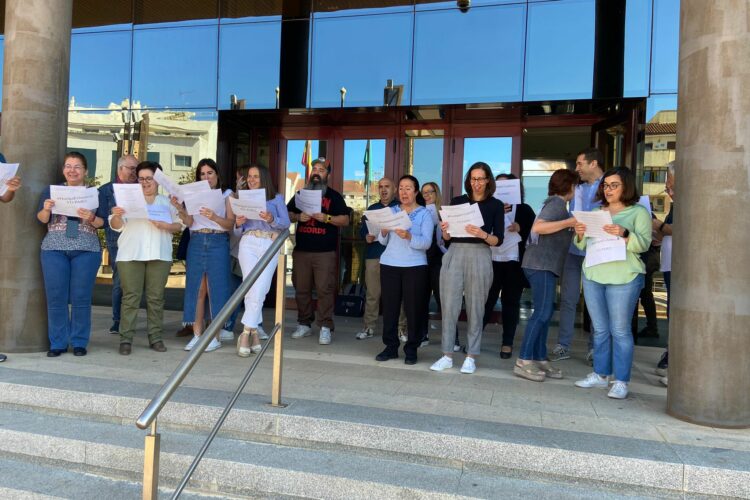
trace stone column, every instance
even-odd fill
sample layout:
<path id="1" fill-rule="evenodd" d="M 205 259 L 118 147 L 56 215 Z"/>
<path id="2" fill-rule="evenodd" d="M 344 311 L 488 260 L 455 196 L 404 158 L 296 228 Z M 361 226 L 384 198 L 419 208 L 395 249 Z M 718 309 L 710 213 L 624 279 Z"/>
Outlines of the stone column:
<path id="1" fill-rule="evenodd" d="M 680 419 L 703 425 L 721 427 L 750 427 L 750 240 L 750 118 L 750 3 L 746 0 L 681 0 L 681 12 L 676 193 L 669 355 L 668 413 Z"/>
<path id="2" fill-rule="evenodd" d="M 48 348 L 46 304 L 39 256 L 41 241 L 47 229 L 35 219 L 41 190 L 61 177 L 60 167 L 66 144 L 67 110 L 72 10 L 72 0 L 6 0 L 2 112 L 0 147 L 8 162 L 21 164 L 19 172 L 23 185 L 11 203 L 0 207 L 0 226 L 3 230 L 0 246 L 0 316 L 2 320 L 0 331 L 0 352 L 27 352 L 42 351 Z"/>

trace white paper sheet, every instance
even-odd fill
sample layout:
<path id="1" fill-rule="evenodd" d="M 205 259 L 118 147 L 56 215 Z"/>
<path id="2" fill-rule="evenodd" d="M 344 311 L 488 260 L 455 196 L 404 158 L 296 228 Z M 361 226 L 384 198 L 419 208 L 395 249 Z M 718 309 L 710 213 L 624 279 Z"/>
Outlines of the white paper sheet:
<path id="1" fill-rule="evenodd" d="M 233 197 L 229 197 L 229 200 L 232 210 L 236 216 L 243 216 L 250 220 L 263 220 L 260 216 L 260 211 L 265 211 L 265 207 L 259 209 L 256 203 L 252 200 L 245 199 L 241 198 L 237 199 Z"/>
<path id="2" fill-rule="evenodd" d="M 323 190 L 315 190 L 301 189 L 295 196 L 295 206 L 302 212 L 311 215 L 321 212 Z"/>
<path id="3" fill-rule="evenodd" d="M 81 208 L 92 210 L 98 209 L 98 191 L 96 187 L 89 188 L 82 186 L 62 186 L 50 185 L 50 198 L 56 202 L 50 211 L 54 214 L 63 215 L 71 217 L 78 217 L 77 209 Z"/>
<path id="4" fill-rule="evenodd" d="M 0 196 L 3 196 L 7 191 L 7 187 L 6 183 L 13 177 L 17 174 L 17 171 L 19 167 L 18 163 L 11 164 L 5 163 L 0 163 Z"/>
<path id="5" fill-rule="evenodd" d="M 181 203 L 183 200 L 182 192 L 180 188 L 179 184 L 170 178 L 160 170 L 156 169 L 153 176 L 155 181 L 171 196 L 176 196 Z"/>
<path id="6" fill-rule="evenodd" d="M 584 263 L 584 267 L 591 267 L 599 264 L 616 261 L 622 261 L 626 260 L 626 244 L 624 239 L 617 237 L 610 236 L 607 238 L 587 238 L 586 256 Z"/>
<path id="7" fill-rule="evenodd" d="M 493 261 L 502 262 L 519 259 L 519 255 L 518 244 L 523 240 L 518 232 L 510 232 L 506 230 L 504 234 L 503 244 L 498 247 L 490 247 Z"/>
<path id="8" fill-rule="evenodd" d="M 412 224 L 407 212 L 401 211 L 394 213 L 389 206 L 381 209 L 364 211 L 364 214 L 367 218 L 368 222 L 372 223 L 381 230 L 410 229 Z"/>
<path id="9" fill-rule="evenodd" d="M 484 225 L 484 223 L 478 204 L 465 203 L 460 205 L 444 206 L 440 211 L 441 220 L 448 223 L 448 227 L 447 231 L 451 237 L 469 237 L 473 238 L 474 236 L 467 233 L 465 227 L 470 224 L 480 227 Z"/>
<path id="10" fill-rule="evenodd" d="M 117 207 L 122 208 L 125 212 L 124 217 L 131 219 L 148 219 L 148 213 L 146 201 L 140 184 L 124 184 L 116 183 L 112 185 L 113 187 Z"/>
<path id="11" fill-rule="evenodd" d="M 367 228 L 368 234 L 373 236 L 377 236 L 380 231 L 381 231 L 379 227 L 374 223 L 372 221 L 367 220 L 365 223 Z"/>
<path id="12" fill-rule="evenodd" d="M 207 191 L 201 190 L 183 191 L 184 199 L 186 210 L 189 215 L 198 215 L 201 208 L 208 208 L 218 213 L 222 213 L 222 209 L 225 205 L 224 197 L 220 189 L 208 189 Z M 201 181 L 207 184 L 207 181 Z"/>
<path id="13" fill-rule="evenodd" d="M 638 203 L 643 206 L 648 210 L 650 217 L 652 213 L 652 209 L 650 201 L 650 197 L 648 195 L 645 195 L 641 196 Z"/>
<path id="14" fill-rule="evenodd" d="M 155 203 L 151 205 L 147 205 L 148 220 L 159 221 L 164 222 L 170 224 L 174 222 L 172 218 L 172 214 L 168 206 L 157 204 Z"/>
<path id="15" fill-rule="evenodd" d="M 672 236 L 668 235 L 665 235 L 662 240 L 660 258 L 660 272 L 671 272 L 672 250 L 673 247 L 672 242 Z"/>
<path id="16" fill-rule="evenodd" d="M 573 216 L 578 222 L 586 225 L 585 236 L 592 238 L 601 238 L 608 239 L 614 236 L 604 231 L 603 226 L 613 224 L 611 215 L 608 211 L 602 210 L 597 210 L 589 212 L 574 210 L 573 212 Z"/>
<path id="17" fill-rule="evenodd" d="M 520 179 L 509 179 L 505 180 L 500 180 L 496 181 L 496 190 L 494 194 L 495 198 L 500 200 L 505 204 L 516 205 L 521 203 L 521 198 Z"/>

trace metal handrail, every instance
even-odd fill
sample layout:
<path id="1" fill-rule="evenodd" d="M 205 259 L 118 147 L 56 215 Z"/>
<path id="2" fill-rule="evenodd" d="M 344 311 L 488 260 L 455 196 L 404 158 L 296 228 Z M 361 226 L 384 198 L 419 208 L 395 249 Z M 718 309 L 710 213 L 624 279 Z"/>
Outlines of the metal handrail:
<path id="1" fill-rule="evenodd" d="M 136 424 L 138 428 L 145 429 L 149 427 L 195 364 L 213 338 L 223 326 L 269 263 L 282 246 L 290 234 L 287 228 L 277 237 L 263 255 L 250 273 L 243 281 L 211 323 L 206 331 L 201 335 L 200 339 L 160 389 L 138 418 Z M 283 305 L 277 303 L 278 307 Z"/>
<path id="2" fill-rule="evenodd" d="M 286 406 L 281 403 L 281 386 L 283 337 L 279 332 L 283 330 L 283 323 L 286 256 L 279 250 L 291 234 L 287 228 L 275 239 L 211 323 L 194 347 L 159 390 L 138 418 L 136 424 L 140 429 L 152 428 L 145 439 L 143 493 L 143 500 L 155 500 L 158 495 L 160 437 L 157 431 L 157 417 L 218 331 L 224 324 L 274 257 L 279 251 L 277 273 L 275 323 L 268 340 L 263 346 L 213 428 L 173 495 L 173 499 L 178 498 L 243 390 L 251 377 L 272 340 L 274 341 L 272 398 L 271 405 L 279 407 Z"/>

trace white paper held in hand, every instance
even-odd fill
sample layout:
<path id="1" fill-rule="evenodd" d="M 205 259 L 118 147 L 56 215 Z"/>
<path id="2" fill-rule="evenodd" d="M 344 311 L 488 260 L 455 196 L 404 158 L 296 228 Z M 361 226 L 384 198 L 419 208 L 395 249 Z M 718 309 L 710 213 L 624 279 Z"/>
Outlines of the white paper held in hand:
<path id="1" fill-rule="evenodd" d="M 602 210 L 597 210 L 589 212 L 574 210 L 573 215 L 577 222 L 585 224 L 586 228 L 585 232 L 585 236 L 592 238 L 601 238 L 608 239 L 613 237 L 603 229 L 604 226 L 613 224 L 611 215 L 608 211 Z"/>
<path id="2" fill-rule="evenodd" d="M 131 219 L 148 219 L 147 204 L 140 184 L 124 184 L 116 183 L 112 185 L 114 191 L 116 206 L 123 209 L 125 212 L 124 217 Z"/>
<path id="3" fill-rule="evenodd" d="M 483 227 L 484 223 L 478 204 L 463 203 L 465 204 L 445 206 L 440 210 L 440 214 L 442 221 L 448 223 L 448 227 L 447 231 L 451 237 L 467 237 L 474 238 L 474 236 L 469 234 L 466 230 L 466 226 L 470 224 L 479 227 Z"/>
<path id="4" fill-rule="evenodd" d="M 584 267 L 588 268 L 597 265 L 609 262 L 622 261 L 626 260 L 626 244 L 624 239 L 610 235 L 608 238 L 588 238 L 586 241 L 586 255 L 584 263 Z"/>
<path id="5" fill-rule="evenodd" d="M 0 196 L 2 196 L 6 193 L 8 188 L 6 184 L 10 179 L 16 175 L 19 167 L 18 163 L 11 164 L 5 163 L 0 163 Z"/>
<path id="6" fill-rule="evenodd" d="M 89 188 L 82 186 L 62 186 L 50 185 L 50 198 L 56 202 L 50 211 L 54 214 L 63 215 L 70 217 L 78 217 L 77 211 L 81 208 L 91 210 L 98 208 L 98 191 L 96 187 Z"/>
<path id="7" fill-rule="evenodd" d="M 317 190 L 301 189 L 295 196 L 295 206 L 302 212 L 311 215 L 318 213 L 321 213 L 323 190 Z"/>
<path id="8" fill-rule="evenodd" d="M 179 184 L 170 178 L 160 170 L 156 169 L 153 176 L 155 181 L 171 196 L 176 197 L 181 203 L 183 200 L 183 196 Z"/>
<path id="9" fill-rule="evenodd" d="M 368 210 L 364 212 L 364 215 L 367 219 L 368 223 L 373 223 L 379 230 L 392 230 L 401 229 L 406 230 L 411 228 L 412 223 L 407 213 L 400 210 L 394 213 L 391 208 L 385 206 L 385 208 L 374 210 Z"/>
<path id="10" fill-rule="evenodd" d="M 496 181 L 496 190 L 493 196 L 501 201 L 505 204 L 516 205 L 522 203 L 521 198 L 520 179 L 508 179 L 506 180 L 500 180 Z"/>

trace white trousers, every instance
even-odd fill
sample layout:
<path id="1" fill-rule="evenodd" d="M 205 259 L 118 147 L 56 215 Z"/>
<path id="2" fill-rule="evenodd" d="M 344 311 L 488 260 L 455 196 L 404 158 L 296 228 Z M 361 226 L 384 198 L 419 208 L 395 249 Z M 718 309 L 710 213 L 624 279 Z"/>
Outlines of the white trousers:
<path id="1" fill-rule="evenodd" d="M 272 283 L 273 277 L 278 264 L 278 251 L 272 261 L 268 264 L 244 298 L 245 310 L 241 321 L 246 328 L 257 328 L 262 321 L 262 313 L 263 303 Z M 262 256 L 272 244 L 273 240 L 266 238 L 260 238 L 249 234 L 242 237 L 239 245 L 238 258 L 244 280 L 255 267 Z"/>

